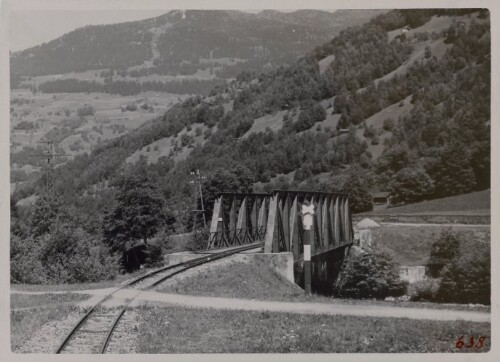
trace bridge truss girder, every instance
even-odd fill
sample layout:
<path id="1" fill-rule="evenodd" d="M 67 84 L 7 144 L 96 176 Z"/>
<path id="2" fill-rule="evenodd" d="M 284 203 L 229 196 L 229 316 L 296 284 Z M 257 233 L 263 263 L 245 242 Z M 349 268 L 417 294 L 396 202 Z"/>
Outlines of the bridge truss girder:
<path id="1" fill-rule="evenodd" d="M 353 236 L 351 216 L 348 197 L 344 194 L 300 191 L 285 191 L 277 190 L 268 194 L 246 193 L 220 193 L 215 200 L 208 244 L 208 249 L 227 247 L 260 241 L 264 241 L 264 253 L 293 252 L 295 261 L 300 259 L 303 252 L 303 226 L 301 210 L 301 206 L 306 200 L 314 204 L 316 208 L 313 220 L 313 242 L 311 246 L 313 255 L 352 243 Z"/>

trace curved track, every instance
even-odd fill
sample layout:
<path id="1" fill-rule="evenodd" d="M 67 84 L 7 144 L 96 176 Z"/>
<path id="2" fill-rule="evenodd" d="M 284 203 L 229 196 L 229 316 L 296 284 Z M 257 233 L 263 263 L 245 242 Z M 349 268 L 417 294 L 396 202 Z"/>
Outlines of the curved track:
<path id="1" fill-rule="evenodd" d="M 105 353 L 110 340 L 116 327 L 130 305 L 134 300 L 142 291 L 150 289 L 170 278 L 191 268 L 236 254 L 245 251 L 255 249 L 261 246 L 260 242 L 236 248 L 215 253 L 204 256 L 188 261 L 161 268 L 148 273 L 129 282 L 117 288 L 103 298 L 86 312 L 66 337 L 55 353 Z M 108 308 L 104 306 L 105 302 L 109 300 L 114 294 L 123 289 L 132 287 L 136 289 L 136 293 L 131 296 L 125 303 L 117 308 Z"/>

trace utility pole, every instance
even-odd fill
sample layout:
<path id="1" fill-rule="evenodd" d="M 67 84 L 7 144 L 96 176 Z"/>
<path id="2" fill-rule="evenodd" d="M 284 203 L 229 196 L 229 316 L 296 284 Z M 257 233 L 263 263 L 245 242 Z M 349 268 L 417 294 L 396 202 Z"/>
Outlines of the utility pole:
<path id="1" fill-rule="evenodd" d="M 54 185 L 54 164 L 55 156 L 59 156 L 68 157 L 68 155 L 58 154 L 55 153 L 55 147 L 53 141 L 41 141 L 37 143 L 46 144 L 46 149 L 40 154 L 35 154 L 31 156 L 42 157 L 46 159 L 46 168 L 45 166 L 46 174 L 46 191 L 47 195 L 52 194 Z"/>
<path id="2" fill-rule="evenodd" d="M 194 185 L 194 197 L 193 220 L 193 231 L 197 232 L 196 231 L 198 214 L 201 213 L 203 218 L 203 225 L 206 229 L 206 219 L 204 206 L 204 202 L 202 190 L 202 182 L 206 177 L 200 174 L 200 172 L 197 168 L 197 170 L 190 173 L 191 179 L 189 182 L 190 184 Z M 198 203 L 202 206 L 199 208 Z"/>

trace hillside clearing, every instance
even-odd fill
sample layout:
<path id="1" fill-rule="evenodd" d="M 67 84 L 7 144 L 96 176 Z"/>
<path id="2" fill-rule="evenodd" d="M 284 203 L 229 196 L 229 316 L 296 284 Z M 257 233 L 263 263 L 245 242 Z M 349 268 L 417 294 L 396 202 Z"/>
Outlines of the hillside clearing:
<path id="1" fill-rule="evenodd" d="M 382 130 L 383 126 L 384 120 L 391 119 L 397 122 L 399 118 L 408 113 L 413 109 L 413 105 L 411 101 L 412 96 L 408 96 L 403 100 L 387 107 L 369 117 L 365 121 L 367 126 L 373 127 L 377 130 Z M 385 149 L 384 142 L 388 138 L 393 134 L 390 132 L 384 132 L 379 137 L 379 143 L 376 145 L 371 144 L 370 140 L 363 136 L 365 129 L 356 129 L 356 136 L 361 140 L 366 140 L 368 144 L 368 149 L 372 154 L 374 160 L 378 159 Z"/>
<path id="2" fill-rule="evenodd" d="M 322 74 L 327 70 L 330 65 L 335 59 L 335 55 L 332 54 L 332 55 L 327 56 L 319 61 L 318 64 L 319 62 L 320 73 Z"/>
<path id="3" fill-rule="evenodd" d="M 427 41 L 415 44 L 414 49 L 409 59 L 404 63 L 396 69 L 391 72 L 386 74 L 380 78 L 374 80 L 375 86 L 381 81 L 387 81 L 394 77 L 395 75 L 402 76 L 406 74 L 409 68 L 415 61 L 425 59 L 425 49 L 428 45 L 430 47 L 432 55 L 439 59 L 443 57 L 447 49 L 451 48 L 451 44 L 445 44 L 443 38 L 433 41 Z M 365 88 L 358 90 L 358 92 L 362 92 Z"/>
<path id="4" fill-rule="evenodd" d="M 431 33 L 434 32 L 439 34 L 444 31 L 454 22 L 464 22 L 468 26 L 473 18 L 476 23 L 485 22 L 485 19 L 480 19 L 476 16 L 479 14 L 469 14 L 471 15 L 457 16 L 434 16 L 427 22 L 419 27 L 411 29 L 406 33 L 407 37 L 412 36 L 416 33 L 423 32 L 427 32 Z M 396 29 L 388 32 L 388 39 L 389 41 L 393 40 L 396 36 L 401 34 L 401 29 Z"/>
<path id="5" fill-rule="evenodd" d="M 204 132 L 209 129 L 207 126 L 201 123 L 193 123 L 189 131 L 185 126 L 174 138 L 174 136 L 163 138 L 145 146 L 141 149 L 136 151 L 125 160 L 126 163 L 134 163 L 138 161 L 141 156 L 145 156 L 148 164 L 157 163 L 160 157 L 172 157 L 175 162 L 186 159 L 195 145 L 203 145 L 206 141 Z M 189 136 L 192 139 L 190 144 L 183 144 L 183 137 Z"/>
<path id="6" fill-rule="evenodd" d="M 255 119 L 251 127 L 242 137 L 243 139 L 246 138 L 253 133 L 264 132 L 268 128 L 275 132 L 279 131 L 283 126 L 283 117 L 289 111 L 284 110 L 273 114 L 269 114 Z"/>

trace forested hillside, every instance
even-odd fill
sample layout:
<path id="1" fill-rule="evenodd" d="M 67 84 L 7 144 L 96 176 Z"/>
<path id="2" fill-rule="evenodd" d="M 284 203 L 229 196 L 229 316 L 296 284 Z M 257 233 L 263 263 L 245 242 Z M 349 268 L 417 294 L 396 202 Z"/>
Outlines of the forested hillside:
<path id="1" fill-rule="evenodd" d="M 146 175 L 157 183 L 166 203 L 166 230 L 184 231 L 191 226 L 192 191 L 188 182 L 190 171 L 198 169 L 207 176 L 203 185 L 209 209 L 215 192 L 299 188 L 350 192 L 354 212 L 371 209 L 370 190 L 391 190 L 395 200 L 408 203 L 489 188 L 490 162 L 490 101 L 491 54 L 489 12 L 471 9 L 451 10 L 432 9 L 428 10 L 395 10 L 377 17 L 363 26 L 350 28 L 290 65 L 258 76 L 243 72 L 232 84 L 212 90 L 210 97 L 193 97 L 176 105 L 160 117 L 125 135 L 104 144 L 90 154 L 80 156 L 55 170 L 56 189 L 68 205 L 78 205 L 84 212 L 79 213 L 80 222 L 91 230 L 101 224 L 100 216 L 110 208 L 114 187 L 101 187 L 105 181 L 120 180 L 124 174 Z M 133 164 L 124 162 L 129 156 L 155 142 L 168 138 L 173 144 L 169 155 L 158 158 L 157 162 L 146 162 L 146 156 Z M 377 126 L 365 122 L 389 107 L 405 107 L 397 119 L 386 119 Z M 191 128 L 195 124 L 202 124 L 206 129 L 203 134 L 204 142 L 196 142 L 186 133 L 184 137 L 174 138 L 182 130 Z M 42 191 L 43 179 L 15 191 L 14 200 Z M 258 117 L 266 117 L 282 125 L 255 132 L 248 132 Z M 447 21 L 445 29 L 429 32 L 422 31 L 427 23 L 439 17 Z M 378 158 L 374 158 L 370 150 L 384 136 L 384 150 Z M 399 30 L 407 25 L 414 30 L 409 36 Z M 177 152 L 186 152 L 188 156 L 175 162 Z M 334 60 L 321 69 L 319 63 L 326 58 Z M 414 56 L 422 46 L 426 50 L 419 56 Z M 431 53 L 438 45 L 442 51 L 438 54 Z M 398 35 L 390 38 L 388 33 L 396 31 Z"/>
<path id="2" fill-rule="evenodd" d="M 306 10 L 289 13 L 270 11 L 255 14 L 233 11 L 188 10 L 184 11 L 171 11 L 161 16 L 145 20 L 111 25 L 89 26 L 78 29 L 45 44 L 12 54 L 11 59 L 11 77 L 16 85 L 21 78 L 74 72 L 97 71 L 96 81 L 101 84 L 103 79 L 126 80 L 142 81 L 144 77 L 154 75 L 177 76 L 216 76 L 223 79 L 234 77 L 242 70 L 260 72 L 265 64 L 270 69 L 281 64 L 292 64 L 296 58 L 332 37 L 349 24 L 361 24 L 383 10 L 341 11 L 331 13 L 322 11 Z M 43 91 L 67 91 L 68 84 L 51 82 Z M 80 86 L 90 86 L 84 82 Z"/>

